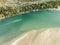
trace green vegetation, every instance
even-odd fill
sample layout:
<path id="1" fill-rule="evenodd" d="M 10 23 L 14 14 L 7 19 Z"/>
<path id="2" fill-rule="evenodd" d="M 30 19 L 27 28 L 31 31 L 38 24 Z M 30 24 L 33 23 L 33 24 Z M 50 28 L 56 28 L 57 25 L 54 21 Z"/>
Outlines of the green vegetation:
<path id="1" fill-rule="evenodd" d="M 37 9 L 41 10 L 39 9 L 41 9 L 54 8 L 58 8 L 59 5 L 60 7 L 60 1 L 56 1 L 58 0 L 54 1 L 46 2 L 35 4 L 33 4 L 21 7 L 9 6 L 3 5 L 5 6 L 0 7 L 0 17 L 6 16 L 4 17 L 11 16 L 15 16 L 16 14 L 20 14 L 22 12 L 31 11 Z"/>

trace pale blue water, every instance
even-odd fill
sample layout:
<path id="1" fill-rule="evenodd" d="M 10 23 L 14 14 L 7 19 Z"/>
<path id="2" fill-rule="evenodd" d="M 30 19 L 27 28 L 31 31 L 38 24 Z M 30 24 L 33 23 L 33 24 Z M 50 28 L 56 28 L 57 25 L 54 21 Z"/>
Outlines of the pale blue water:
<path id="1" fill-rule="evenodd" d="M 41 10 L 43 11 L 34 12 L 26 14 L 16 16 L 8 18 L 4 20 L 0 21 L 0 44 L 2 44 L 7 41 L 9 41 L 14 38 L 24 33 L 25 32 L 32 30 L 34 30 L 35 28 L 35 30 L 39 29 L 44 28 L 56 27 L 60 27 L 60 11 L 53 11 L 55 10 L 50 11 L 46 10 Z"/>

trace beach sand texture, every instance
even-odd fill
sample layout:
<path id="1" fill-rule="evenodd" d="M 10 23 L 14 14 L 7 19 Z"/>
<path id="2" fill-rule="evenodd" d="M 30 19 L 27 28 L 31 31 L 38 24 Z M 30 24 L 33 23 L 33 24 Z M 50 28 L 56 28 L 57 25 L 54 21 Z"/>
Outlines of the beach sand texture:
<path id="1" fill-rule="evenodd" d="M 60 28 L 45 28 L 47 29 L 35 30 L 31 31 L 25 34 L 14 42 L 13 41 L 12 45 L 60 45 Z M 44 31 L 41 31 L 42 30 Z"/>

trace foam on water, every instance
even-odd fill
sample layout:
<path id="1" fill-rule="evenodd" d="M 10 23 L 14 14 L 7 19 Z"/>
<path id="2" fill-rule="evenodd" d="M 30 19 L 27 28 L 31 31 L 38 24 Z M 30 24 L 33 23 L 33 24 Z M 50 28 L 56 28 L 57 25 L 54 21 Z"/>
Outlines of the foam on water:
<path id="1" fill-rule="evenodd" d="M 6 23 L 9 24 L 17 22 L 22 21 L 22 19 L 17 19 L 19 20 L 15 20 L 11 22 Z M 5 25 L 6 25 L 6 24 L 5 23 Z"/>

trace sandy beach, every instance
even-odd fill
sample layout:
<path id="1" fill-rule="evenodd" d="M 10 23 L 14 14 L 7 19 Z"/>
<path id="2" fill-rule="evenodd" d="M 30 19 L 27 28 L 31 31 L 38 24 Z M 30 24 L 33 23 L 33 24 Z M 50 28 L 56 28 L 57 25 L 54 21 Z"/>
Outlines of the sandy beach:
<path id="1" fill-rule="evenodd" d="M 60 9 L 60 6 L 58 6 L 58 9 Z"/>
<path id="2" fill-rule="evenodd" d="M 15 41 L 10 44 L 13 45 L 60 45 L 60 28 L 47 28 L 45 29 L 35 30 L 28 32 L 19 38 Z M 41 32 L 41 30 L 42 30 L 42 31 Z"/>

